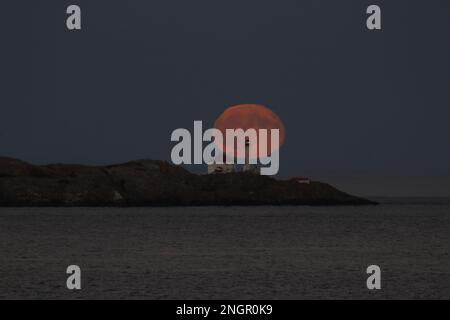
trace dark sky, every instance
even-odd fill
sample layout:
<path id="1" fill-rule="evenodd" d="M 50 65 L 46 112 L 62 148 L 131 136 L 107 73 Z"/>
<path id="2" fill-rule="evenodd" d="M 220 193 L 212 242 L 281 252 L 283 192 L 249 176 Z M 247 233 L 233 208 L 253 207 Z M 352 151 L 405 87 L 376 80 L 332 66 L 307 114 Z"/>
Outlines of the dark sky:
<path id="1" fill-rule="evenodd" d="M 177 128 L 192 128 L 193 120 L 203 120 L 209 127 L 227 106 L 244 103 L 266 104 L 281 117 L 287 128 L 287 141 L 281 153 L 281 175 L 340 176 L 450 176 L 450 2 L 434 0 L 398 0 L 392 1 L 338 0 L 244 0 L 213 1 L 209 0 L 43 0 L 39 1 L 3 0 L 1 6 L 0 37 L 0 154 L 20 158 L 34 163 L 73 162 L 90 164 L 113 163 L 142 158 L 170 160 L 170 133 Z M 365 10 L 369 4 L 379 4 L 383 11 L 383 31 L 369 32 L 365 25 Z M 70 33 L 65 27 L 66 9 L 69 4 L 80 4 L 83 15 L 83 31 Z"/>

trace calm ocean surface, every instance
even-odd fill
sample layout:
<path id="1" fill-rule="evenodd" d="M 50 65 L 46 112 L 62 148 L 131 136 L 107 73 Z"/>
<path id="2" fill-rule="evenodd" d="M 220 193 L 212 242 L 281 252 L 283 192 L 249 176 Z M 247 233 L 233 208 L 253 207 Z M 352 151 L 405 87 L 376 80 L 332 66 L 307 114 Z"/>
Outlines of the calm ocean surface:
<path id="1" fill-rule="evenodd" d="M 91 208 L 58 209 L 54 208 L 0 208 L 0 299 L 85 299 L 304 299 L 431 298 L 450 299 L 450 201 L 410 201 L 399 199 L 379 206 L 367 207 L 272 207 L 246 208 L 242 207 L 222 208 L 133 208 L 129 209 Z M 66 267 L 73 264 L 81 266 L 83 289 L 77 293 L 66 290 Z M 366 268 L 374 263 L 382 268 L 382 291 L 369 292 L 366 287 Z"/>

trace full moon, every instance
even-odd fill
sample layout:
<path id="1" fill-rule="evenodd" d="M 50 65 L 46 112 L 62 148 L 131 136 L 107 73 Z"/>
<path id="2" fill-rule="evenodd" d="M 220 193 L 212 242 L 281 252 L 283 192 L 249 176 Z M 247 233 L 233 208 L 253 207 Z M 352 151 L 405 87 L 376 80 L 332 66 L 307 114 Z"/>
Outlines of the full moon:
<path id="1" fill-rule="evenodd" d="M 271 110 L 263 105 L 251 104 L 244 104 L 230 107 L 223 112 L 215 122 L 214 127 L 219 130 L 225 135 L 227 129 L 242 129 L 245 131 L 249 129 L 255 129 L 258 133 L 258 130 L 263 129 L 268 130 L 268 139 L 267 144 L 270 154 L 272 151 L 270 141 L 270 131 L 274 129 L 279 129 L 279 146 L 281 147 L 284 143 L 286 138 L 286 134 L 284 125 L 280 118 Z"/>

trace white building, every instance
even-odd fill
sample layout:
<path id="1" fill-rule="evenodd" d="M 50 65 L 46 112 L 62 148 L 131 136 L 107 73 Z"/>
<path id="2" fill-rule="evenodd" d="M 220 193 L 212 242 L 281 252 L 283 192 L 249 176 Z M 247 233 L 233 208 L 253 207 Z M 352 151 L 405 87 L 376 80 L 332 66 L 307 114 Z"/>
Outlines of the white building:
<path id="1" fill-rule="evenodd" d="M 223 174 L 237 172 L 236 167 L 236 165 L 232 164 L 226 164 L 226 155 L 224 154 L 223 160 L 223 164 L 218 164 L 214 163 L 214 164 L 208 166 L 208 174 Z M 250 141 L 247 137 L 246 141 L 245 150 L 245 163 L 243 166 L 242 171 L 245 172 L 252 172 L 256 174 L 260 174 L 259 166 L 250 164 Z"/>
<path id="2" fill-rule="evenodd" d="M 234 164 L 226 164 L 226 155 L 224 152 L 223 159 L 223 164 L 219 164 L 215 163 L 214 164 L 208 165 L 208 174 L 223 174 L 236 172 L 236 168 Z"/>

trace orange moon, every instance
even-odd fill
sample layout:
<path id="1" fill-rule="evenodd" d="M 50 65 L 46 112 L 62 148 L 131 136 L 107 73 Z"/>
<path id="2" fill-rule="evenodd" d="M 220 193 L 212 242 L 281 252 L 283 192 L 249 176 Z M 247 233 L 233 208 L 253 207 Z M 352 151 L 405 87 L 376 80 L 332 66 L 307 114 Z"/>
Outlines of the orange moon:
<path id="1" fill-rule="evenodd" d="M 279 144 L 280 148 L 284 144 L 286 137 L 285 127 L 278 115 L 268 108 L 262 105 L 252 104 L 243 104 L 230 107 L 223 112 L 216 121 L 214 125 L 215 128 L 220 130 L 223 134 L 225 136 L 227 129 L 241 129 L 245 130 L 252 129 L 258 130 L 263 129 L 268 129 L 268 139 L 267 146 L 269 147 L 269 151 L 271 152 L 270 139 L 270 133 L 272 129 L 279 129 Z"/>

